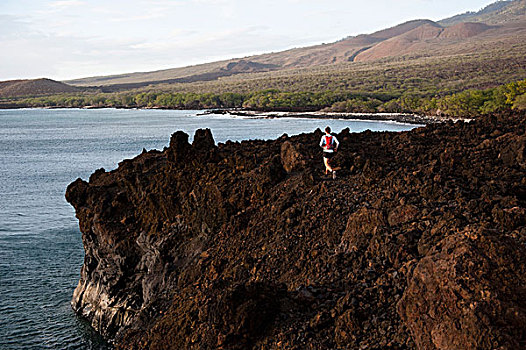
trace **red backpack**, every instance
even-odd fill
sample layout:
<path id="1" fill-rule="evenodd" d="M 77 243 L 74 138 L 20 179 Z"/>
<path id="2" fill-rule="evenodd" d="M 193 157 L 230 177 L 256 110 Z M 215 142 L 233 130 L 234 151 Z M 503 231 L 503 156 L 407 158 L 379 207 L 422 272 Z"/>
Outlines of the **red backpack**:
<path id="1" fill-rule="evenodd" d="M 334 143 L 333 140 L 333 136 L 326 135 L 325 138 L 325 148 L 328 150 L 332 150 L 333 148 Z"/>

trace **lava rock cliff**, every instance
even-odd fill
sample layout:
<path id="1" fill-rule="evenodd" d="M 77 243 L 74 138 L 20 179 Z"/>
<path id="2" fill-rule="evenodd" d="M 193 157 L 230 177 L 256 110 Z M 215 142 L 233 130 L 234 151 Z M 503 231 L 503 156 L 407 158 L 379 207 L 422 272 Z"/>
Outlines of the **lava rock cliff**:
<path id="1" fill-rule="evenodd" d="M 337 135 L 341 145 L 334 162 L 340 169 L 336 180 L 325 178 L 318 144 L 322 131 L 269 141 L 228 142 L 216 145 L 209 130 L 198 130 L 191 145 L 185 133 L 175 132 L 164 151 L 146 151 L 132 160 L 124 160 L 115 171 L 96 170 L 87 182 L 79 179 L 68 186 L 66 198 L 76 209 L 86 254 L 80 280 L 72 299 L 72 307 L 119 348 L 134 349 L 310 349 L 526 349 L 526 116 L 515 114 L 480 118 L 470 123 L 451 122 L 400 133 L 367 131 L 357 134 L 344 130 Z"/>

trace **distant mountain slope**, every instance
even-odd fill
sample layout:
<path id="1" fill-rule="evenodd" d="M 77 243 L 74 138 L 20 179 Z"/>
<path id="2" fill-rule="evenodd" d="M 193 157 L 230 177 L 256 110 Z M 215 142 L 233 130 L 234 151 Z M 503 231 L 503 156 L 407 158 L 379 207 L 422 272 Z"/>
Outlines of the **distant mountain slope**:
<path id="1" fill-rule="evenodd" d="M 450 55 L 480 55 L 486 52 L 495 58 L 495 54 L 502 57 L 501 51 L 495 51 L 496 46 L 501 50 L 507 50 L 506 45 L 513 45 L 526 41 L 526 0 L 498 1 L 477 12 L 470 12 L 437 22 L 426 20 L 415 20 L 369 34 L 364 34 L 346 38 L 337 42 L 277 52 L 186 67 L 150 72 L 135 73 L 71 80 L 67 83 L 78 86 L 97 86 L 103 91 L 115 91 L 139 88 L 157 88 L 161 83 L 164 89 L 169 89 L 169 85 L 203 83 L 234 77 L 246 79 L 268 72 L 275 74 L 281 71 L 297 71 L 299 75 L 303 69 L 341 65 L 345 67 L 350 62 L 373 62 L 379 60 L 404 58 L 404 60 L 422 57 L 442 57 Z M 526 53 L 519 51 L 519 56 Z"/>
<path id="2" fill-rule="evenodd" d="M 429 22 L 414 29 L 402 34 L 384 41 L 376 45 L 369 49 L 364 51 L 357 55 L 354 61 L 369 61 L 389 56 L 396 56 L 411 51 L 412 47 L 421 43 L 427 40 L 437 38 L 443 30 L 441 26 L 433 22 Z"/>
<path id="3" fill-rule="evenodd" d="M 134 73 L 77 79 L 66 81 L 66 83 L 77 86 L 99 86 L 118 85 L 117 88 L 130 88 L 146 86 L 150 84 L 207 81 L 213 76 L 218 77 L 242 73 L 248 73 L 248 71 L 238 70 L 225 75 L 229 65 L 243 65 L 243 62 L 250 62 L 251 66 L 250 72 L 263 72 L 271 70 L 286 69 L 308 67 L 352 61 L 356 54 L 384 40 L 403 34 L 420 26 L 434 22 L 427 20 L 414 20 L 370 34 L 364 34 L 344 39 L 335 43 L 318 45 L 304 48 L 297 48 L 280 52 L 253 56 L 243 59 L 235 59 L 179 68 L 149 72 Z"/>
<path id="4" fill-rule="evenodd" d="M 79 88 L 60 82 L 49 79 L 41 78 L 43 79 L 25 80 L 18 80 L 4 81 L 0 82 L 0 97 L 9 97 L 30 96 L 51 94 L 64 93 L 72 93 L 81 91 Z"/>
<path id="5" fill-rule="evenodd" d="M 406 33 L 384 41 L 358 54 L 355 58 L 356 62 L 371 61 L 383 58 L 400 56 L 406 54 L 411 54 L 415 55 L 424 51 L 428 53 L 434 49 L 436 55 L 448 45 L 453 45 L 459 42 L 481 34 L 490 29 L 497 28 L 481 23 L 461 23 L 448 27 L 444 28 L 437 23 L 432 22 L 416 28 Z M 504 31 L 493 31 L 494 37 L 500 37 Z M 522 31 L 522 35 L 526 34 L 526 31 Z"/>
<path id="6" fill-rule="evenodd" d="M 353 58 L 360 52 L 371 47 L 380 42 L 401 35 L 418 27 L 434 22 L 427 20 L 413 20 L 396 26 L 369 34 L 364 34 L 347 38 L 331 44 L 327 44 L 304 48 L 293 49 L 277 53 L 261 55 L 252 58 L 260 62 L 271 63 L 286 68 L 294 68 L 307 67 L 353 61 Z"/>
<path id="7" fill-rule="evenodd" d="M 465 23 L 459 23 L 445 28 L 442 32 L 439 37 L 442 39 L 447 39 L 451 38 L 460 39 L 466 39 L 480 34 L 494 27 L 481 23 L 474 23 L 469 22 Z"/>
<path id="8" fill-rule="evenodd" d="M 233 60 L 227 60 L 191 66 L 148 72 L 138 72 L 106 76 L 98 76 L 65 81 L 65 83 L 77 86 L 100 86 L 118 84 L 134 83 L 152 81 L 160 81 L 207 73 L 219 70 L 227 66 Z"/>
<path id="9" fill-rule="evenodd" d="M 438 23 L 444 26 L 448 26 L 463 22 L 482 22 L 488 24 L 500 24 L 512 21 L 523 19 L 526 17 L 526 0 L 512 0 L 510 1 L 498 1 L 489 5 L 477 12 L 468 12 L 439 21 Z"/>
<path id="10" fill-rule="evenodd" d="M 152 84 L 163 84 L 190 83 L 200 81 L 204 82 L 213 80 L 238 74 L 245 74 L 263 72 L 268 72 L 279 68 L 277 65 L 260 63 L 241 59 L 237 60 L 226 61 L 208 65 L 203 65 L 185 68 L 160 71 L 149 73 L 134 73 L 111 77 L 100 77 L 90 78 L 87 83 L 83 79 L 70 81 L 68 83 L 80 86 L 83 85 L 90 86 L 95 85 L 99 87 L 102 92 L 111 92 L 146 87 Z M 108 80 L 112 84 L 105 84 Z"/>

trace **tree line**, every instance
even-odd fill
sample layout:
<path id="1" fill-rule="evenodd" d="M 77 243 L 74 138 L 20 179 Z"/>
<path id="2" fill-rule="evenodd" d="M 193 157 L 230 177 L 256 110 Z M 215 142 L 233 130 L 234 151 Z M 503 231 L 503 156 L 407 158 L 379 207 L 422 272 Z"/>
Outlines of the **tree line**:
<path id="1" fill-rule="evenodd" d="M 426 115 L 444 115 L 456 117 L 466 117 L 503 111 L 513 109 L 526 109 L 526 80 L 524 80 L 482 90 L 475 89 L 449 94 L 422 95 L 414 92 L 396 93 L 347 92 L 337 91 L 309 92 L 289 92 L 271 89 L 247 93 L 231 93 L 158 92 L 78 94 L 57 95 L 11 100 L 8 104 L 23 107 L 81 107 L 146 108 L 185 109 L 239 108 L 267 111 L 318 111 L 352 113 L 375 113 L 379 112 L 400 113 L 414 113 Z"/>

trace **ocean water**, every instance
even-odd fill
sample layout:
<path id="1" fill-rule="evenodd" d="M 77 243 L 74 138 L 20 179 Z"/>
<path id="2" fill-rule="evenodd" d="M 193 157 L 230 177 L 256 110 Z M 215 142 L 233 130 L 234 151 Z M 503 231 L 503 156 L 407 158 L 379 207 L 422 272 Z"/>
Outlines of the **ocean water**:
<path id="1" fill-rule="evenodd" d="M 101 349 L 110 348 L 85 321 L 74 315 L 69 303 L 78 280 L 84 255 L 78 224 L 72 207 L 64 200 L 66 186 L 79 177 L 87 179 L 94 170 L 102 167 L 108 170 L 114 169 L 121 160 L 134 157 L 144 149 L 162 149 L 169 144 L 170 134 L 181 129 L 192 136 L 196 129 L 206 127 L 211 129 L 216 141 L 277 138 L 284 133 L 291 135 L 307 132 L 330 125 L 336 133 L 348 126 L 353 133 L 369 129 L 373 131 L 405 131 L 416 126 L 390 122 L 283 118 L 271 119 L 256 119 L 214 115 L 198 116 L 200 111 L 128 110 L 102 109 L 92 110 L 72 109 L 23 109 L 19 110 L 0 110 L 0 349 Z"/>

